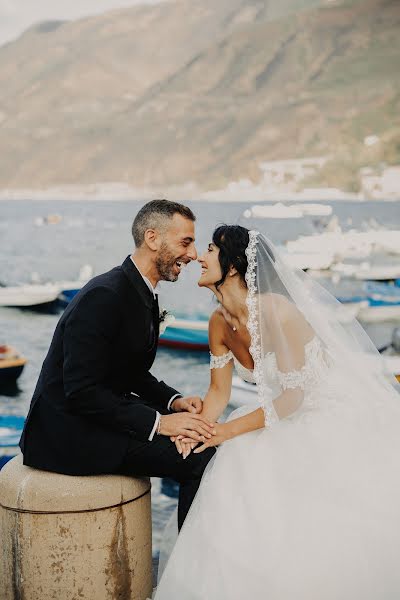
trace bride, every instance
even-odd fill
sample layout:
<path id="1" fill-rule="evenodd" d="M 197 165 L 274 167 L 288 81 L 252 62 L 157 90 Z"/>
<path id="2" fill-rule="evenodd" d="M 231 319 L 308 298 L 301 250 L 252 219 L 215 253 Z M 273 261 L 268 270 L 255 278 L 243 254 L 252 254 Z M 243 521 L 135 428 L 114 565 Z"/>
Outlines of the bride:
<path id="1" fill-rule="evenodd" d="M 256 384 L 255 404 L 234 410 L 226 423 L 217 423 L 215 437 L 194 448 L 186 438 L 175 442 L 185 457 L 191 451 L 198 453 L 213 444 L 219 448 L 206 469 L 198 492 L 170 555 L 155 594 L 155 600 L 245 600 L 398 600 L 400 596 L 400 396 L 381 371 L 379 357 L 366 334 L 355 320 L 344 328 L 340 321 L 340 306 L 333 297 L 305 274 L 288 267 L 264 235 L 238 226 L 219 226 L 205 254 L 198 259 L 203 269 L 198 285 L 211 289 L 220 303 L 209 321 L 211 383 L 203 404 L 203 414 L 212 421 L 219 419 L 229 401 L 233 368 L 243 378 Z"/>

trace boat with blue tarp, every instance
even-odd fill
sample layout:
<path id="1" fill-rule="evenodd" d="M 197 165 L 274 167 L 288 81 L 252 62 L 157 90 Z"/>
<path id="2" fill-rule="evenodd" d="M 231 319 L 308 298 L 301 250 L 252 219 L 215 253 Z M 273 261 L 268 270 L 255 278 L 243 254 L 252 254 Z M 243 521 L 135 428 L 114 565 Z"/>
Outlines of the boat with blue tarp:
<path id="1" fill-rule="evenodd" d="M 196 350 L 208 350 L 208 319 L 203 318 L 192 320 L 181 318 L 177 318 L 170 324 L 160 336 L 159 341 L 160 346 L 164 346 L 177 349 Z"/>

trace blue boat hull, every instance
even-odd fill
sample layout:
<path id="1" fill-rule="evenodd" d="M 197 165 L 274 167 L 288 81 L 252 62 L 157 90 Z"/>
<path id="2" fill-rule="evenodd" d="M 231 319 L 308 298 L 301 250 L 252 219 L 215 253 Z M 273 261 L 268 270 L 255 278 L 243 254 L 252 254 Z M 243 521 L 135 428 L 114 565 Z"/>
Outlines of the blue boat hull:
<path id="1" fill-rule="evenodd" d="M 63 308 L 67 307 L 70 302 L 74 297 L 80 290 L 82 288 L 79 288 L 75 289 L 64 290 L 59 294 L 58 299 L 58 304 Z"/>
<path id="2" fill-rule="evenodd" d="M 0 368 L 0 385 L 9 384 L 16 381 L 19 377 L 23 370 L 25 365 L 19 365 L 17 366 L 4 367 Z"/>
<path id="3" fill-rule="evenodd" d="M 25 420 L 23 416 L 9 415 L 0 415 L 0 469 L 12 458 L 19 453 L 19 442 L 22 432 Z"/>
<path id="4" fill-rule="evenodd" d="M 3 466 L 17 454 L 17 451 L 13 452 L 12 453 L 10 449 L 10 454 L 0 456 L 0 471 L 3 467 Z"/>
<path id="5" fill-rule="evenodd" d="M 191 350 L 208 350 L 208 331 L 206 330 L 182 329 L 178 327 L 169 326 L 164 333 L 160 336 L 159 343 L 162 346 Z"/>

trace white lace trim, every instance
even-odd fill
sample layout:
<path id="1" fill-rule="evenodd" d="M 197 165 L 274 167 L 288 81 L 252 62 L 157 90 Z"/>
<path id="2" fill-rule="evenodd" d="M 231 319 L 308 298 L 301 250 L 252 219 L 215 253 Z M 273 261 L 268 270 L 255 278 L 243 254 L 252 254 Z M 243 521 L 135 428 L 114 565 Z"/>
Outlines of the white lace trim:
<path id="1" fill-rule="evenodd" d="M 232 352 L 230 350 L 229 352 L 223 355 L 219 356 L 213 355 L 210 351 L 210 369 L 222 368 L 226 366 L 234 357 Z"/>
<path id="2" fill-rule="evenodd" d="M 251 342 L 249 350 L 254 362 L 254 369 L 253 373 L 257 388 L 258 399 L 264 411 L 266 427 L 270 425 L 278 420 L 274 409 L 272 403 L 266 404 L 265 399 L 267 396 L 267 387 L 264 380 L 263 367 L 263 360 L 261 348 L 261 343 L 257 313 L 257 296 L 256 273 L 257 263 L 256 258 L 256 254 L 258 238 L 258 232 L 253 230 L 249 232 L 249 243 L 245 251 L 248 261 L 248 265 L 245 277 L 248 291 L 246 300 L 249 316 L 248 314 L 247 328 L 250 334 Z"/>
<path id="3" fill-rule="evenodd" d="M 326 374 L 329 367 L 322 344 L 319 339 L 315 336 L 309 343 L 305 345 L 305 363 L 301 369 L 288 372 L 283 372 L 278 369 L 275 355 L 271 353 L 271 362 L 270 374 L 273 378 L 274 374 L 282 390 L 299 388 L 304 391 L 308 390 L 319 384 Z"/>

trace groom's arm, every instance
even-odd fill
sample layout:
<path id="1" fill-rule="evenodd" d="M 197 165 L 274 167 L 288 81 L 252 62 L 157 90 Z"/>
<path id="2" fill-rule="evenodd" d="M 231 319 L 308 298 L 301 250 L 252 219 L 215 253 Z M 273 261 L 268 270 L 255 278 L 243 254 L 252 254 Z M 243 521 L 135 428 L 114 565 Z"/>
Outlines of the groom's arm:
<path id="1" fill-rule="evenodd" d="M 149 402 L 159 408 L 160 410 L 169 409 L 174 399 L 178 397 L 182 397 L 181 393 L 175 389 L 169 386 L 163 381 L 158 381 L 149 371 L 135 381 L 135 388 L 133 391 L 138 394 L 141 398 L 147 402 Z"/>
<path id="2" fill-rule="evenodd" d="M 137 395 L 146 401 L 151 403 L 157 410 L 152 429 L 148 438 L 148 441 L 152 441 L 155 435 L 159 425 L 161 414 L 159 411 L 165 412 L 165 410 L 171 411 L 173 402 L 178 398 L 182 398 L 182 394 L 162 381 L 158 381 L 149 371 L 136 383 L 135 381 L 135 391 Z"/>
<path id="3" fill-rule="evenodd" d="M 117 295 L 109 287 L 96 287 L 85 293 L 68 317 L 64 327 L 64 362 L 63 366 L 64 388 L 68 408 L 72 413 L 86 416 L 108 427 L 122 431 L 128 431 L 139 440 L 147 441 L 153 429 L 157 414 L 156 410 L 137 400 L 134 402 L 124 394 L 116 394 L 105 384 L 113 353 L 115 336 L 122 325 L 123 318 Z"/>

